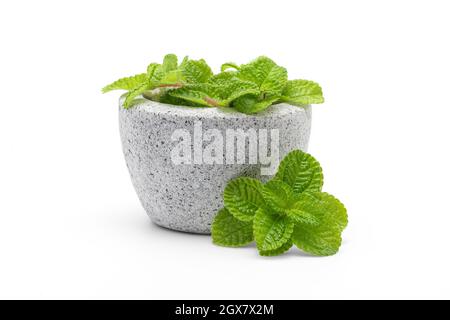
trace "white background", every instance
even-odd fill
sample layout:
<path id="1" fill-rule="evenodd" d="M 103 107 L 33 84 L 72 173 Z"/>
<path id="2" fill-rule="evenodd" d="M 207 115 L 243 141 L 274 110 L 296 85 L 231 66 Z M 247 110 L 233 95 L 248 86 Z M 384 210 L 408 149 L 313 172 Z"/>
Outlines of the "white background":
<path id="1" fill-rule="evenodd" d="M 221 298 L 248 299 L 309 298 L 450 298 L 450 215 L 449 196 L 450 78 L 449 1 L 231 1 L 80 1 L 16 1 L 0 2 L 0 85 L 1 91 L 0 142 L 0 298 Z M 314 79 L 323 86 L 326 104 L 313 106 L 313 128 L 309 150 L 322 164 L 325 175 L 325 190 L 339 197 L 347 206 L 350 223 L 344 234 L 344 242 L 338 255 L 325 258 L 307 257 L 295 249 L 280 257 L 260 258 L 254 248 L 228 249 L 212 245 L 210 237 L 168 231 L 152 225 L 135 195 L 123 158 L 118 132 L 117 93 L 100 95 L 100 87 L 120 77 L 142 72 L 149 62 L 161 60 L 163 55 L 171 52 L 196 58 L 205 58 L 216 71 L 224 60 L 244 63 L 264 53 L 289 70 L 290 78 Z"/>

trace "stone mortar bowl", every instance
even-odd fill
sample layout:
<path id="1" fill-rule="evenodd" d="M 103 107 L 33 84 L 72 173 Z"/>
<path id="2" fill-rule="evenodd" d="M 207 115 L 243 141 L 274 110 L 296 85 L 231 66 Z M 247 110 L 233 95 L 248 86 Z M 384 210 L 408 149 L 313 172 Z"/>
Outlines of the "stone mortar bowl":
<path id="1" fill-rule="evenodd" d="M 122 107 L 123 98 L 119 104 L 120 132 L 125 160 L 135 189 L 142 205 L 153 222 L 167 228 L 187 232 L 209 234 L 212 221 L 219 209 L 223 208 L 223 192 L 228 180 L 242 176 L 248 176 L 266 181 L 273 176 L 262 173 L 261 168 L 268 163 L 262 164 L 258 155 L 256 163 L 250 161 L 249 151 L 245 153 L 245 163 L 227 163 L 226 152 L 221 155 L 224 163 L 199 163 L 198 148 L 205 147 L 215 139 L 208 141 L 195 140 L 194 127 L 201 123 L 202 133 L 210 129 L 217 129 L 223 136 L 224 151 L 226 147 L 226 130 L 241 129 L 245 132 L 252 130 L 259 132 L 263 129 L 267 129 L 269 138 L 272 129 L 278 130 L 279 140 L 278 147 L 280 161 L 286 154 L 295 149 L 300 149 L 306 151 L 310 134 L 311 120 L 311 106 L 300 107 L 284 104 L 273 105 L 263 112 L 253 115 L 246 115 L 228 108 L 202 108 L 168 105 L 144 99 L 138 99 L 133 107 L 127 110 Z M 172 152 L 182 139 L 174 141 L 173 134 L 178 128 L 194 137 L 182 142 L 191 147 L 191 164 L 173 162 Z M 271 142 L 275 139 L 268 139 L 267 154 L 275 154 Z M 250 139 L 246 139 L 244 144 L 248 151 Z M 239 146 L 236 140 L 236 154 Z M 180 151 L 180 155 L 187 155 Z"/>

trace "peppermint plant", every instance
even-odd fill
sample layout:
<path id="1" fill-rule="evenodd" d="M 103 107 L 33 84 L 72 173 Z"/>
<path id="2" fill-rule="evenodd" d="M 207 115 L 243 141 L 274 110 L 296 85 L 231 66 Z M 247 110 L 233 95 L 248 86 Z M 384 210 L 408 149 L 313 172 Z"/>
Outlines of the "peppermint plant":
<path id="1" fill-rule="evenodd" d="M 303 251 L 313 255 L 322 256 L 327 256 L 335 254 L 341 245 L 341 234 L 347 225 L 347 213 L 343 204 L 337 199 L 328 193 L 322 192 L 323 176 L 320 164 L 310 155 L 299 150 L 294 150 L 283 159 L 274 178 L 265 184 L 256 179 L 245 177 L 241 177 L 230 181 L 224 191 L 224 202 L 225 208 L 219 211 L 212 225 L 212 239 L 214 244 L 230 247 L 242 247 L 254 241 L 261 256 L 274 256 L 284 253 L 294 245 Z"/>
<path id="2" fill-rule="evenodd" d="M 223 63 L 220 73 L 214 74 L 204 59 L 193 60 L 186 57 L 179 63 L 176 55 L 169 54 L 164 57 L 162 64 L 152 63 L 147 67 L 147 72 L 120 79 L 106 86 L 101 91 L 105 93 L 114 90 L 126 90 L 125 99 L 123 104 L 124 108 L 130 108 L 135 98 L 142 95 L 147 99 L 175 105 L 185 105 L 195 107 L 230 107 L 247 114 L 252 114 L 262 111 L 273 104 L 284 102 L 294 105 L 300 106 L 323 103 L 322 89 L 317 83 L 307 80 L 288 80 L 287 70 L 266 57 L 261 56 L 247 64 L 238 65 L 232 62 Z"/>

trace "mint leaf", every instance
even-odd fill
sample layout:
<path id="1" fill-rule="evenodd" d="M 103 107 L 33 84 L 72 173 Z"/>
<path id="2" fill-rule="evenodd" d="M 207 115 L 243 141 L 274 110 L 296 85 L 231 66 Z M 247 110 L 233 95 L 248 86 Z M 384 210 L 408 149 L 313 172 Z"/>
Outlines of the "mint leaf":
<path id="1" fill-rule="evenodd" d="M 168 54 L 164 57 L 162 67 L 164 73 L 167 73 L 176 69 L 177 69 L 178 65 L 178 59 L 176 55 L 172 54 Z"/>
<path id="2" fill-rule="evenodd" d="M 287 155 L 281 162 L 276 175 L 276 178 L 283 181 L 292 187 L 293 191 L 299 194 L 306 191 L 313 192 L 321 191 L 323 183 L 323 177 L 322 170 L 319 163 L 311 155 L 299 150 L 294 150 Z"/>
<path id="3" fill-rule="evenodd" d="M 200 59 L 202 60 L 188 60 L 181 65 L 180 67 L 187 82 L 190 83 L 205 83 L 211 78 L 213 74 L 210 68 L 205 61 L 206 60 Z"/>
<path id="4" fill-rule="evenodd" d="M 155 81 L 161 79 L 163 75 L 162 68 L 160 64 L 154 63 L 152 63 L 148 65 L 147 70 L 147 75 L 146 73 L 147 78 L 151 81 Z M 159 76 L 154 77 L 156 73 L 159 73 Z"/>
<path id="5" fill-rule="evenodd" d="M 315 217 L 312 213 L 303 211 L 299 209 L 290 209 L 286 211 L 288 217 L 297 224 L 298 223 L 313 225 L 318 225 L 319 223 L 319 219 Z"/>
<path id="6" fill-rule="evenodd" d="M 268 98 L 263 100 L 259 100 L 256 96 L 252 95 L 245 95 L 233 101 L 233 107 L 240 112 L 247 114 L 254 114 L 262 111 L 266 109 L 279 99 L 276 97 Z"/>
<path id="7" fill-rule="evenodd" d="M 280 248 L 290 240 L 294 228 L 294 224 L 288 217 L 271 213 L 264 209 L 260 208 L 256 213 L 253 224 L 254 235 L 258 250 L 261 252 L 269 252 Z"/>
<path id="8" fill-rule="evenodd" d="M 296 224 L 294 230 L 292 237 L 294 243 L 299 249 L 312 254 L 322 256 L 332 255 L 337 252 L 341 244 L 341 233 L 347 225 L 347 213 L 343 204 L 334 197 L 326 193 L 319 192 L 317 193 L 305 193 L 301 194 L 300 199 L 294 207 L 301 211 L 306 212 L 314 216 L 318 220 L 318 224 Z"/>
<path id="9" fill-rule="evenodd" d="M 282 101 L 295 105 L 302 106 L 309 104 L 317 104 L 325 102 L 322 93 L 322 88 L 316 83 L 312 81 L 304 80 L 289 80 L 284 88 L 282 93 L 281 100 Z"/>
<path id="10" fill-rule="evenodd" d="M 257 210 L 265 205 L 264 199 L 261 193 L 263 186 L 261 182 L 255 179 L 245 177 L 241 177 L 230 181 L 227 185 L 224 191 L 224 203 L 226 207 L 234 217 L 242 221 L 251 221 Z"/>
<path id="11" fill-rule="evenodd" d="M 185 56 L 181 62 L 179 66 L 179 69 L 183 69 L 186 64 L 189 60 L 189 57 L 187 56 Z"/>
<path id="12" fill-rule="evenodd" d="M 130 108 L 133 101 L 136 97 L 140 95 L 146 91 L 150 89 L 150 84 L 149 84 L 145 82 L 139 86 L 131 90 L 125 95 L 125 99 L 123 105 L 124 108 L 126 109 Z"/>
<path id="13" fill-rule="evenodd" d="M 228 106 L 235 100 L 243 96 L 250 94 L 258 94 L 259 90 L 254 83 L 250 82 L 243 81 L 236 78 L 232 78 L 227 81 L 223 81 L 220 86 L 216 86 L 216 94 L 224 101 L 223 105 Z"/>
<path id="14" fill-rule="evenodd" d="M 223 246 L 232 247 L 238 247 L 243 246 L 253 241 L 253 229 L 252 222 L 244 222 L 237 219 L 232 215 L 230 214 L 228 210 L 224 208 L 217 214 L 212 225 L 212 229 L 211 230 L 213 243 Z"/>
<path id="15" fill-rule="evenodd" d="M 154 87 L 157 87 L 162 79 L 163 79 L 166 74 L 163 69 L 162 65 L 161 64 L 151 63 L 147 68 L 147 75 L 149 79 L 152 83 Z"/>
<path id="16" fill-rule="evenodd" d="M 292 247 L 293 243 L 291 239 L 290 239 L 280 247 L 276 249 L 272 250 L 260 250 L 259 253 L 262 256 L 276 256 L 281 254 L 287 251 Z"/>
<path id="17" fill-rule="evenodd" d="M 280 96 L 287 81 L 287 72 L 285 68 L 279 66 L 269 58 L 262 56 L 248 64 L 242 65 L 237 73 L 237 77 L 243 80 L 250 81 L 256 83 L 261 91 L 269 95 Z"/>
<path id="18" fill-rule="evenodd" d="M 103 93 L 109 92 L 113 90 L 130 90 L 134 89 L 138 87 L 147 81 L 147 77 L 145 73 L 144 73 L 133 76 L 122 78 L 104 87 L 102 90 Z"/>
<path id="19" fill-rule="evenodd" d="M 271 208 L 277 212 L 284 212 L 284 211 L 292 208 L 295 203 L 297 198 L 292 189 L 289 185 L 282 181 L 273 179 L 264 185 L 262 192 L 264 198 L 266 202 Z"/>
<path id="20" fill-rule="evenodd" d="M 221 72 L 223 72 L 228 69 L 231 68 L 237 70 L 239 70 L 240 69 L 238 65 L 232 62 L 229 62 L 222 64 L 221 68 Z"/>

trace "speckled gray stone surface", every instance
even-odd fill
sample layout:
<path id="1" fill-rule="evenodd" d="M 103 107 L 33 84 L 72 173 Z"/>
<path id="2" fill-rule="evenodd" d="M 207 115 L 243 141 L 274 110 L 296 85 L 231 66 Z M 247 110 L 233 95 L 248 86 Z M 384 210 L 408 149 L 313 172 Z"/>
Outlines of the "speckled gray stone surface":
<path id="1" fill-rule="evenodd" d="M 210 226 L 217 211 L 223 207 L 222 194 L 228 180 L 241 176 L 250 176 L 267 181 L 271 176 L 261 176 L 260 164 L 174 164 L 171 159 L 171 151 L 177 143 L 170 140 L 175 129 L 186 129 L 192 134 L 195 122 L 201 121 L 203 130 L 214 128 L 224 133 L 226 129 L 279 129 L 279 152 L 280 160 L 290 151 L 294 149 L 306 150 L 310 134 L 311 118 L 310 106 L 303 108 L 282 104 L 272 106 L 264 112 L 254 115 L 246 115 L 229 109 L 211 108 L 197 108 L 167 105 L 139 98 L 135 106 L 127 110 L 123 109 L 120 102 L 119 110 L 120 128 L 123 151 L 132 182 L 142 205 L 153 222 L 166 228 L 195 233 L 210 233 Z"/>

